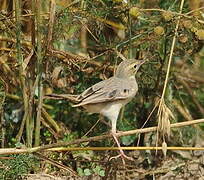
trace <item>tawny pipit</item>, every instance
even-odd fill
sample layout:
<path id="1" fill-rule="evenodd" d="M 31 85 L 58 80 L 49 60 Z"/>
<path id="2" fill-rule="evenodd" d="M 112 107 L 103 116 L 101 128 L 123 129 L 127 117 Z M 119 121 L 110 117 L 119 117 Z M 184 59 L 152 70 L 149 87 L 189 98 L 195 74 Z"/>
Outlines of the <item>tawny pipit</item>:
<path id="1" fill-rule="evenodd" d="M 120 145 L 115 134 L 116 134 L 116 125 L 119 113 L 121 108 L 131 100 L 136 94 L 138 90 L 138 86 L 135 77 L 135 75 L 139 68 L 145 61 L 143 60 L 127 60 L 120 63 L 117 68 L 116 72 L 114 76 L 106 80 L 104 80 L 92 86 L 83 92 L 82 94 L 78 95 L 76 99 L 79 103 L 79 104 L 73 106 L 76 107 L 81 106 L 85 108 L 88 112 L 95 113 L 99 113 L 105 116 L 111 120 L 112 128 L 111 132 L 118 146 L 120 147 Z M 120 151 L 122 158 L 128 158 L 121 149 Z"/>

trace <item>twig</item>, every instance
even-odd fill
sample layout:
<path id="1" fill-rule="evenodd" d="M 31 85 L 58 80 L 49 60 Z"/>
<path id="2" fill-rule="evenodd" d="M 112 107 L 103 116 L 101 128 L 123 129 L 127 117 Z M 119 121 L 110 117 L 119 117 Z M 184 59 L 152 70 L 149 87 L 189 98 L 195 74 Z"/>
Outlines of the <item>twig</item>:
<path id="1" fill-rule="evenodd" d="M 177 99 L 173 99 L 172 102 L 175 107 L 185 119 L 189 121 L 193 120 L 193 119 L 190 113 L 185 110 Z"/>
<path id="2" fill-rule="evenodd" d="M 179 18 L 176 25 L 175 30 L 174 36 L 172 42 L 170 53 L 168 64 L 166 75 L 164 85 L 162 94 L 161 99 L 159 106 L 159 110 L 161 107 L 162 102 L 163 104 L 164 96 L 165 94 L 168 81 L 170 70 L 172 60 L 173 54 L 174 49 L 177 35 L 177 33 L 180 21 L 180 18 Z M 184 0 L 182 0 L 181 3 L 180 8 L 180 12 L 182 12 L 183 4 L 184 4 Z"/>
<path id="3" fill-rule="evenodd" d="M 23 118 L 21 122 L 20 128 L 17 135 L 16 134 L 16 139 L 19 143 L 22 136 L 24 128 L 28 114 L 28 113 L 29 112 L 25 111 Z"/>
<path id="4" fill-rule="evenodd" d="M 47 123 L 43 117 L 42 116 L 41 121 L 43 126 L 47 128 L 49 132 L 53 135 L 56 140 L 58 139 L 59 135 L 60 134 L 56 133 L 54 129 Z"/>
<path id="5" fill-rule="evenodd" d="M 141 127 L 142 128 L 144 128 L 147 123 L 152 115 L 156 109 L 157 105 L 158 107 L 159 101 L 157 101 L 154 107 L 150 113 L 145 121 Z M 140 139 L 141 135 L 140 137 L 141 134 L 139 134 L 138 138 L 137 145 L 139 145 Z"/>
<path id="6" fill-rule="evenodd" d="M 203 79 L 204 75 L 204 74 L 203 72 L 196 72 L 191 69 L 191 72 L 187 72 L 175 73 L 176 77 L 180 77 L 179 78 L 193 82 L 195 82 L 195 81 L 199 83 L 204 83 L 204 77 Z M 198 74 L 200 73 L 200 75 Z"/>
<path id="7" fill-rule="evenodd" d="M 204 9 L 204 7 L 201 7 L 190 11 L 185 14 L 187 15 L 193 13 L 197 11 L 202 10 Z"/>
<path id="8" fill-rule="evenodd" d="M 16 43 L 18 42 L 14 39 L 2 36 L 0 36 L 0 41 L 4 41 L 9 42 Z M 23 41 L 20 43 L 24 46 L 29 47 L 27 48 L 32 48 L 32 45 L 30 41 Z M 12 50 L 13 50 L 13 49 L 12 48 Z"/>
<path id="9" fill-rule="evenodd" d="M 101 118 L 101 116 L 99 116 L 99 118 L 95 124 L 84 134 L 82 138 L 87 136 L 96 126 L 99 122 Z"/>
<path id="10" fill-rule="evenodd" d="M 6 97 L 10 98 L 14 100 L 19 101 L 23 99 L 17 95 L 6 93 Z M 52 106 L 47 104 L 43 104 L 43 107 L 50 110 L 53 110 L 54 107 Z M 34 87 L 35 85 L 35 84 L 37 81 L 34 83 Z M 31 92 L 31 94 L 32 94 L 32 93 Z M 36 101 L 37 103 L 37 100 Z"/>
<path id="11" fill-rule="evenodd" d="M 104 52 L 91 58 L 86 57 L 78 55 L 76 55 L 72 53 L 60 50 L 51 49 L 47 49 L 49 50 L 46 54 L 46 56 L 50 57 L 54 57 L 57 58 L 65 63 L 69 64 L 71 63 L 75 65 L 78 69 L 80 69 L 79 65 L 76 63 L 81 62 L 85 62 L 87 63 L 101 68 L 103 65 L 102 63 L 98 61 L 95 61 L 93 60 L 103 55 L 109 51 L 111 49 L 108 49 Z M 1 36 L 0 37 L 0 41 L 3 41 L 16 43 L 16 40 L 14 39 Z M 32 49 L 32 44 L 30 42 L 26 41 L 22 41 L 22 45 L 28 47 L 26 48 Z M 108 66 L 106 70 L 113 71 L 114 67 L 113 66 Z M 14 49 L 10 49 L 10 52 L 12 50 Z M 9 52 L 9 49 L 7 49 L 8 50 Z"/>
<path id="12" fill-rule="evenodd" d="M 193 18 L 193 16 L 188 15 L 190 14 L 197 11 L 204 9 L 204 7 L 199 7 L 201 8 L 198 8 L 183 14 L 184 13 L 179 12 L 179 13 L 171 11 L 170 12 L 174 15 L 176 15 L 180 17 L 181 16 L 185 17 L 186 18 Z M 154 8 L 149 8 L 151 9 L 140 9 L 141 13 L 143 10 L 143 12 L 152 11 L 165 12 L 169 12 L 167 10 Z M 200 20 L 198 19 L 197 19 L 198 21 Z"/>
<path id="13" fill-rule="evenodd" d="M 32 137 L 30 120 L 29 115 L 29 103 L 28 99 L 27 90 L 25 79 L 26 72 L 24 71 L 23 66 L 23 58 L 21 48 L 21 23 L 20 19 L 21 11 L 21 5 L 20 0 L 16 0 L 15 2 L 16 26 L 17 30 L 16 31 L 16 40 L 17 58 L 20 65 L 19 67 L 21 86 L 23 94 L 24 110 L 25 111 L 24 114 L 22 122 L 24 128 L 24 122 L 26 122 L 26 138 L 28 147 L 31 147 L 32 141 Z"/>
<path id="14" fill-rule="evenodd" d="M 170 70 L 173 54 L 174 49 L 177 35 L 178 30 L 180 21 L 180 16 L 179 16 L 176 24 L 175 31 L 171 46 L 170 54 L 168 62 L 167 70 L 165 80 L 163 89 L 158 109 L 158 117 L 161 117 L 162 115 L 162 108 L 165 103 L 164 102 L 164 98 L 167 86 L 169 76 L 170 72 Z M 184 0 L 182 0 L 180 5 L 180 9 L 179 13 L 182 13 L 183 6 L 184 4 Z M 161 125 L 162 127 L 163 122 L 161 122 L 162 120 L 162 118 L 159 118 L 158 126 L 158 130 Z M 158 143 L 158 139 L 159 133 L 157 130 L 157 145 Z"/>
<path id="15" fill-rule="evenodd" d="M 53 118 L 50 116 L 44 108 L 42 108 L 42 114 L 44 118 L 48 123 L 52 125 L 52 126 L 58 134 L 60 132 L 60 128 Z"/>
<path id="16" fill-rule="evenodd" d="M 41 0 L 37 0 L 36 3 L 35 8 L 36 6 L 36 20 L 37 32 L 36 34 L 37 42 L 36 46 L 37 44 L 37 71 L 38 89 L 38 98 L 37 115 L 36 119 L 35 136 L 35 146 L 39 146 L 40 144 L 40 130 L 41 122 L 42 110 L 43 96 L 43 92 L 42 75 L 42 42 L 42 37 L 40 29 L 41 23 L 41 18 L 40 14 L 41 10 Z"/>
<path id="17" fill-rule="evenodd" d="M 5 144 L 5 139 L 6 131 L 5 124 L 6 122 L 4 116 L 4 111 L 3 106 L 6 98 L 4 97 L 6 97 L 6 93 L 3 93 L 2 98 L 0 96 L 0 119 L 1 125 L 0 123 L 1 131 L 1 148 L 4 148 Z M 5 90 L 6 92 L 6 87 Z"/>
<path id="18" fill-rule="evenodd" d="M 69 172 L 76 177 L 78 177 L 77 173 L 73 170 L 70 168 L 66 166 L 51 159 L 46 157 L 47 156 L 43 156 L 43 155 L 39 153 L 35 153 L 36 156 L 41 159 L 59 168 L 65 170 Z"/>
<path id="19" fill-rule="evenodd" d="M 52 144 L 45 145 L 32 148 L 22 149 L 10 148 L 0 149 L 0 155 L 12 154 L 29 153 L 37 152 L 47 150 L 47 149 L 60 147 L 73 145 L 74 144 L 78 144 L 86 142 L 104 140 L 102 139 L 112 138 L 112 135 L 110 134 L 106 135 L 98 136 L 88 138 L 80 139 L 75 140 L 71 142 L 60 142 Z M 116 134 L 118 137 L 125 136 L 133 134 L 138 134 L 143 133 L 152 132 L 157 130 L 157 127 L 148 127 L 150 128 L 138 129 L 124 132 L 120 132 Z M 178 123 L 171 124 L 170 128 L 176 128 L 180 127 L 187 126 L 200 123 L 204 123 L 204 119 L 196 119 L 198 120 L 189 121 Z M 154 148 L 156 151 L 157 149 L 158 148 L 163 148 L 161 147 L 151 147 Z M 178 148 L 183 148 L 184 151 L 185 147 L 180 147 Z M 171 147 L 166 147 L 169 148 L 173 148 Z M 129 147 L 126 149 L 130 148 L 132 147 Z M 113 150 L 115 148 L 114 146 Z M 200 148 L 196 149 L 199 150 L 199 149 Z"/>
<path id="20" fill-rule="evenodd" d="M 191 96 L 194 103 L 197 107 L 202 115 L 204 115 L 204 109 L 194 95 L 191 89 L 187 83 L 182 79 L 178 77 L 177 79 L 178 79 L 181 84 L 185 87 L 187 91 L 190 95 Z"/>
<path id="21" fill-rule="evenodd" d="M 114 150 L 118 150 L 121 148 L 117 147 L 60 147 L 58 148 L 51 148 L 46 150 L 49 151 L 57 151 L 61 152 L 66 151 L 86 151 L 90 150 L 95 151 L 101 151 Z M 135 147 L 121 147 L 122 150 L 132 151 L 135 150 L 141 150 L 139 151 L 146 150 L 162 150 L 163 147 L 141 147 L 137 146 Z M 204 151 L 204 147 L 167 147 L 167 150 L 174 150 L 191 151 Z"/>
<path id="22" fill-rule="evenodd" d="M 50 11 L 49 18 L 48 29 L 47 42 L 46 40 L 47 44 L 47 46 L 46 44 L 47 49 L 46 51 L 52 48 L 51 43 L 52 41 L 53 27 L 55 19 L 55 13 L 56 5 L 55 1 L 50 1 Z"/>

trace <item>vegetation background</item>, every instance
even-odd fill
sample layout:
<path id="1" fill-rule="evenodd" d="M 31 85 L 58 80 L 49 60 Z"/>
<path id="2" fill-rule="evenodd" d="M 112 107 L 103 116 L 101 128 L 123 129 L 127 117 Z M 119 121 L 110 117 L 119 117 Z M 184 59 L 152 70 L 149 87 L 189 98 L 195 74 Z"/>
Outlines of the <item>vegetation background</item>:
<path id="1" fill-rule="evenodd" d="M 0 8 L 0 93 L 1 147 L 4 153 L 0 153 L 0 179 L 47 179 L 71 179 L 87 179 L 155 179 L 180 179 L 202 179 L 204 175 L 204 167 L 203 151 L 185 151 L 177 150 L 167 151 L 167 146 L 188 147 L 204 147 L 203 138 L 204 124 L 200 124 L 170 129 L 170 123 L 176 123 L 196 120 L 204 118 L 204 2 L 200 0 L 94 0 L 14 0 L 1 0 Z M 108 132 L 110 128 L 109 122 L 104 118 L 99 122 L 99 116 L 95 114 L 89 115 L 81 109 L 73 108 L 71 100 L 52 98 L 48 94 L 78 94 L 95 83 L 112 76 L 116 66 L 121 60 L 118 54 L 122 54 L 125 58 L 148 59 L 147 63 L 143 65 L 137 74 L 137 79 L 139 86 L 139 91 L 134 100 L 123 109 L 118 120 L 118 130 L 125 131 L 158 125 L 158 133 L 150 132 L 143 134 L 124 136 L 120 139 L 122 146 L 154 146 L 161 146 L 163 151 L 156 152 L 147 150 L 139 151 L 128 151 L 127 154 L 135 158 L 135 162 L 128 162 L 123 166 L 120 159 L 109 161 L 110 156 L 117 155 L 117 151 L 108 150 L 102 151 L 85 150 L 81 151 L 51 151 L 47 150 L 30 153 L 10 153 L 6 148 L 24 149 L 62 142 L 71 142 L 78 139 L 94 136 L 98 136 Z M 68 147 L 111 147 L 115 145 L 110 137 L 100 141 L 77 143 Z"/>

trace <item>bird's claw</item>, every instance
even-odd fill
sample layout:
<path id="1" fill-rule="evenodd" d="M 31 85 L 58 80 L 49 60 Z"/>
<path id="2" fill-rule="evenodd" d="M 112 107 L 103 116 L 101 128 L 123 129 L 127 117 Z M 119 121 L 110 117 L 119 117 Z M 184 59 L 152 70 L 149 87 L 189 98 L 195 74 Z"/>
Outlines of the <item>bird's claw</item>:
<path id="1" fill-rule="evenodd" d="M 125 166 L 125 159 L 127 159 L 133 161 L 134 161 L 134 159 L 126 155 L 125 154 L 123 150 L 122 150 L 119 142 L 116 136 L 116 135 L 115 131 L 112 131 L 111 133 L 119 149 L 120 154 L 116 156 L 110 158 L 110 160 L 119 158 L 120 156 L 122 159 L 122 161 Z"/>
<path id="2" fill-rule="evenodd" d="M 133 158 L 126 155 L 125 154 L 122 150 L 120 150 L 120 154 L 116 156 L 111 157 L 109 160 L 111 161 L 112 159 L 116 159 L 120 157 L 121 157 L 123 163 L 125 166 L 125 159 L 132 161 L 134 161 L 134 159 Z"/>

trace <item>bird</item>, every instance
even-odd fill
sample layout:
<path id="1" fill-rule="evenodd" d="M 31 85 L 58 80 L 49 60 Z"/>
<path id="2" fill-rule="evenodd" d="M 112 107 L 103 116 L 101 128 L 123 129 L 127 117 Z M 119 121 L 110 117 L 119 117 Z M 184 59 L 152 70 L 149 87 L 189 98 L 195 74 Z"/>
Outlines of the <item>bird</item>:
<path id="1" fill-rule="evenodd" d="M 124 163 L 124 159 L 132 160 L 132 158 L 127 156 L 120 147 L 121 147 L 116 135 L 117 131 L 116 130 L 117 121 L 121 108 L 131 101 L 135 96 L 138 90 L 138 85 L 135 76 L 140 66 L 146 62 L 146 60 L 127 59 L 122 61 L 118 66 L 114 75 L 107 79 L 99 82 L 93 85 L 77 96 L 75 96 L 75 100 L 79 103 L 72 106 L 75 107 L 83 107 L 87 111 L 91 113 L 98 113 L 108 118 L 111 122 L 111 133 L 119 148 L 120 154 L 114 158 L 121 156 Z"/>
<path id="2" fill-rule="evenodd" d="M 117 131 L 116 127 L 118 118 L 121 108 L 131 101 L 135 96 L 138 90 L 138 85 L 135 76 L 140 66 L 146 62 L 146 60 L 127 59 L 123 58 L 123 60 L 117 67 L 114 75 L 106 80 L 103 80 L 93 85 L 80 94 L 79 95 L 61 94 L 62 95 L 55 94 L 51 94 L 46 97 L 64 98 L 79 103 L 72 106 L 75 107 L 83 107 L 87 112 L 92 113 L 97 113 L 102 115 L 108 118 L 111 122 L 111 133 L 119 149 L 120 154 L 117 156 L 111 158 L 121 157 L 124 165 L 125 163 L 125 159 L 133 160 L 132 158 L 127 156 L 123 151 L 118 140 L 116 135 Z"/>

